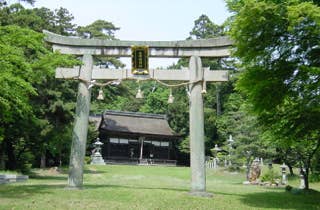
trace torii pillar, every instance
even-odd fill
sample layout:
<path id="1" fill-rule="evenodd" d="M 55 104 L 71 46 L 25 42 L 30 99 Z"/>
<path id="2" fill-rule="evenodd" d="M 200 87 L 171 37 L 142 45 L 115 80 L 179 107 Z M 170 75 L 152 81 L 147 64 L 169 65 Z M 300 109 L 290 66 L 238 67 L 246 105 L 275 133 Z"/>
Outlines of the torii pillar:
<path id="1" fill-rule="evenodd" d="M 89 117 L 91 98 L 91 91 L 88 87 L 89 83 L 83 81 L 91 81 L 92 77 L 93 59 L 92 55 L 88 54 L 84 54 L 82 60 L 84 64 L 80 69 L 79 79 L 81 79 L 78 86 L 78 91 L 75 117 L 74 126 L 72 134 L 72 140 L 70 157 L 69 168 L 68 184 L 68 188 L 75 189 L 82 188 L 83 182 L 83 176 L 84 160 L 86 149 L 86 144 L 87 138 Z"/>
<path id="2" fill-rule="evenodd" d="M 209 196 L 210 194 L 206 193 L 205 153 L 204 140 L 204 120 L 203 99 L 202 95 L 204 74 L 200 57 L 196 56 L 192 56 L 189 63 L 190 77 L 190 111 L 189 115 L 190 131 L 190 153 L 191 175 L 191 194 L 198 196 Z"/>

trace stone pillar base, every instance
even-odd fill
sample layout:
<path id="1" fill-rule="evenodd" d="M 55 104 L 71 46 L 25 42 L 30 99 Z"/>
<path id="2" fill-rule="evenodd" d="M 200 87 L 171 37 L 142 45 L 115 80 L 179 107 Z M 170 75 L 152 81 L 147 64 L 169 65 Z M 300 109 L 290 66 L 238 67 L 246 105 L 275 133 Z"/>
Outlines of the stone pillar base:
<path id="1" fill-rule="evenodd" d="M 97 152 L 92 156 L 92 160 L 90 164 L 93 165 L 105 165 L 105 162 L 102 156 L 99 152 Z"/>
<path id="2" fill-rule="evenodd" d="M 213 197 L 213 194 L 208 192 L 202 191 L 192 191 L 188 193 L 189 195 L 197 197 L 206 197 L 210 198 Z"/>
<path id="3" fill-rule="evenodd" d="M 71 186 L 67 186 L 63 189 L 70 190 L 81 190 L 84 188 L 82 187 Z"/>

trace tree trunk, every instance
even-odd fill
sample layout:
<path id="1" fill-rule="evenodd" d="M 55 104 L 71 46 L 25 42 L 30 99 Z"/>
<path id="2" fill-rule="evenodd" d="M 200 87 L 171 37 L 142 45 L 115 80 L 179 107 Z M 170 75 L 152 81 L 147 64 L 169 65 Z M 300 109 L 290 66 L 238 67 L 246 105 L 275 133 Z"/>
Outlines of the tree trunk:
<path id="1" fill-rule="evenodd" d="M 290 176 L 294 176 L 293 167 L 289 164 L 287 164 L 289 170 Z"/>
<path id="2" fill-rule="evenodd" d="M 41 154 L 40 167 L 41 169 L 42 167 L 42 169 L 46 167 L 46 152 L 45 151 Z"/>
<path id="3" fill-rule="evenodd" d="M 304 175 L 305 189 L 305 190 L 309 190 L 309 178 L 308 180 L 309 174 L 309 168 L 307 167 L 305 172 Z"/>
<path id="4" fill-rule="evenodd" d="M 248 182 L 250 179 L 250 159 L 251 158 L 247 159 L 246 170 L 246 178 Z"/>
<path id="5" fill-rule="evenodd" d="M 247 164 L 246 169 L 246 178 L 248 182 L 250 178 L 249 173 L 250 175 L 250 166 L 251 165 Z"/>
<path id="6" fill-rule="evenodd" d="M 5 170 L 5 155 L 2 149 L 0 152 L 0 170 Z"/>
<path id="7" fill-rule="evenodd" d="M 60 156 L 62 156 L 61 152 L 61 148 L 60 150 L 59 155 L 59 165 L 60 169 L 62 166 L 62 157 Z"/>
<path id="8" fill-rule="evenodd" d="M 4 140 L 6 141 L 7 154 L 8 160 L 7 159 L 6 169 L 11 170 L 15 170 L 17 168 L 16 157 L 15 159 L 14 149 L 12 144 L 10 140 L 6 139 L 8 140 Z"/>
<path id="9" fill-rule="evenodd" d="M 216 84 L 216 104 L 217 104 L 216 106 L 217 116 L 221 115 L 221 107 L 220 92 L 220 84 Z"/>

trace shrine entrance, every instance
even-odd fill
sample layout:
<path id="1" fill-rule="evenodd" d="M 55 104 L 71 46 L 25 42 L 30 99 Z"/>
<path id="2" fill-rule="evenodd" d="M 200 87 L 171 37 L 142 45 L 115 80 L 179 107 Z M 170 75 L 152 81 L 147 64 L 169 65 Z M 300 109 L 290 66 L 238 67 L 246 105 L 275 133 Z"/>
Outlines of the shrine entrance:
<path id="1" fill-rule="evenodd" d="M 221 58 L 230 56 L 230 49 L 232 42 L 226 37 L 221 37 L 203 40 L 167 41 L 132 41 L 110 40 L 86 39 L 62 36 L 44 30 L 45 37 L 45 41 L 52 45 L 53 50 L 57 50 L 64 54 L 70 54 L 82 56 L 83 65 L 81 67 L 67 68 L 56 68 L 56 78 L 67 79 L 78 79 L 79 81 L 75 120 L 73 132 L 70 159 L 68 185 L 71 188 L 81 188 L 83 184 L 83 171 L 87 137 L 91 95 L 91 87 L 95 85 L 100 85 L 94 80 L 103 80 L 109 82 L 116 80 L 125 80 L 129 79 L 142 80 L 171 81 L 182 81 L 189 85 L 190 113 L 189 121 L 190 125 L 190 155 L 191 177 L 191 193 L 194 195 L 206 196 L 205 148 L 204 147 L 204 123 L 203 100 L 204 87 L 206 82 L 223 82 L 228 81 L 228 72 L 221 70 L 211 70 L 207 68 L 203 68 L 201 62 L 201 57 L 210 57 Z M 93 67 L 93 56 L 102 56 L 131 57 L 132 53 L 132 46 L 148 46 L 148 50 L 140 53 L 147 53 L 149 57 L 177 58 L 186 57 L 190 58 L 188 69 L 180 70 L 168 70 L 148 69 L 148 74 L 143 70 L 136 69 L 140 75 L 136 75 L 135 72 L 127 69 L 106 69 Z M 143 60 L 136 61 L 143 64 Z"/>

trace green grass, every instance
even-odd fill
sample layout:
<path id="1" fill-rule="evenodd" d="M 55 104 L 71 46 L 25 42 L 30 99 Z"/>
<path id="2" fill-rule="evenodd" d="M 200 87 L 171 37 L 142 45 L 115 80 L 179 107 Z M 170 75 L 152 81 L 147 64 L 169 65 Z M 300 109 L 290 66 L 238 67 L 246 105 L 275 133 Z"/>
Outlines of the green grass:
<path id="1" fill-rule="evenodd" d="M 12 174 L 17 175 L 21 174 L 15 171 L 11 171 L 7 170 L 3 171 L 5 170 L 0 170 L 0 174 Z"/>
<path id="2" fill-rule="evenodd" d="M 85 171 L 84 180 L 84 188 L 81 190 L 69 190 L 65 188 L 67 183 L 67 174 L 50 173 L 47 171 L 37 171 L 37 176 L 24 183 L 19 183 L 0 185 L 0 209 L 42 209 L 46 210 L 53 209 L 145 209 L 173 209 L 177 210 L 184 209 L 200 210 L 213 209 L 230 209 L 234 210 L 243 209 L 299 209 L 303 210 L 316 209 L 320 209 L 320 183 L 311 183 L 311 187 L 315 190 L 309 193 L 293 194 L 284 190 L 284 188 L 270 188 L 258 186 L 251 186 L 243 185 L 244 178 L 244 174 L 233 174 L 228 172 L 208 170 L 207 175 L 207 191 L 213 193 L 213 198 L 193 197 L 188 194 L 190 187 L 190 169 L 186 167 L 160 167 L 130 166 L 109 166 L 87 166 Z M 298 180 L 294 180 L 294 182 L 289 184 L 298 187 Z"/>

